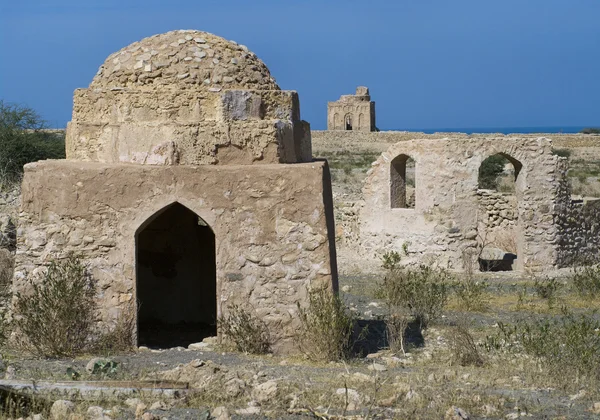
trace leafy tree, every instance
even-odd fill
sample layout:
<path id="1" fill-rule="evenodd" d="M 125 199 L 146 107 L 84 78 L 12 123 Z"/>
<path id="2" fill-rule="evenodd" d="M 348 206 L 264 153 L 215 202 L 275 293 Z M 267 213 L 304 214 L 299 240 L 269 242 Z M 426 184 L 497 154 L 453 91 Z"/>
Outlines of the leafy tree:
<path id="1" fill-rule="evenodd" d="M 59 159 L 65 157 L 65 143 L 63 134 L 45 130 L 46 122 L 31 108 L 15 104 L 9 104 L 0 99 L 0 178 L 3 183 L 13 183 L 19 180 L 23 171 L 23 166 L 27 163 L 45 159 Z"/>
<path id="2" fill-rule="evenodd" d="M 497 189 L 497 179 L 499 175 L 503 173 L 505 162 L 505 158 L 500 155 L 492 155 L 483 161 L 479 169 L 479 188 L 486 189 Z"/>

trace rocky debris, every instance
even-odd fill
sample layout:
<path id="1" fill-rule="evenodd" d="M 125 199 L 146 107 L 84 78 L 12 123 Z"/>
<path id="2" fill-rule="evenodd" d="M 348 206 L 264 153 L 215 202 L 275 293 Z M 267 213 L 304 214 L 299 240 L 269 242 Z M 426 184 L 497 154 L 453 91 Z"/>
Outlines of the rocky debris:
<path id="1" fill-rule="evenodd" d="M 185 365 L 180 365 L 173 369 L 163 372 L 157 373 L 159 379 L 189 383 L 191 388 L 203 390 L 217 390 L 228 397 L 233 398 L 238 397 L 246 392 L 248 385 L 255 380 L 254 372 L 243 369 L 230 370 L 224 366 L 213 362 L 209 360 L 205 361 L 196 359 Z M 256 397 L 262 401 L 263 395 L 270 395 L 273 391 L 273 385 L 268 380 L 265 384 L 256 386 Z M 275 384 L 275 393 L 277 389 Z M 257 378 L 261 376 L 256 375 Z"/>
<path id="2" fill-rule="evenodd" d="M 73 402 L 66 400 L 57 400 L 52 404 L 50 411 L 50 420 L 64 420 L 68 418 L 75 408 L 75 404 Z"/>
<path id="3" fill-rule="evenodd" d="M 471 418 L 470 417 L 466 411 L 461 408 L 453 406 L 448 409 L 445 414 L 444 419 L 447 420 L 468 420 Z"/>
<path id="4" fill-rule="evenodd" d="M 111 420 L 110 416 L 106 414 L 108 410 L 104 410 L 102 407 L 98 406 L 93 406 L 89 407 L 86 413 L 86 419 L 89 420 Z"/>
<path id="5" fill-rule="evenodd" d="M 226 407 L 222 406 L 220 406 L 211 411 L 211 415 L 214 420 L 230 420 L 231 417 L 229 411 Z"/>
<path id="6" fill-rule="evenodd" d="M 335 392 L 338 399 L 340 399 L 347 404 L 347 410 L 354 411 L 358 409 L 365 402 L 365 398 L 362 397 L 357 390 L 349 388 L 338 388 Z"/>
<path id="7" fill-rule="evenodd" d="M 270 380 L 254 387 L 252 391 L 252 397 L 260 404 L 268 401 L 276 397 L 278 390 L 278 386 L 276 380 Z"/>
<path id="8" fill-rule="evenodd" d="M 368 368 L 369 370 L 378 372 L 382 372 L 387 371 L 387 369 L 384 365 L 376 363 L 374 363 L 368 366 Z"/>

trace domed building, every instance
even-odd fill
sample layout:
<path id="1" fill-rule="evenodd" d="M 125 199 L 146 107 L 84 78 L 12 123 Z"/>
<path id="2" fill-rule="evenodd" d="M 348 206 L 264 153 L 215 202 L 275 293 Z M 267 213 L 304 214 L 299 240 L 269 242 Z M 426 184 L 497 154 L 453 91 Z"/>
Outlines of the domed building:
<path id="1" fill-rule="evenodd" d="M 136 42 L 109 56 L 100 68 L 88 89 L 79 89 L 75 91 L 73 115 L 67 131 L 67 158 L 89 161 L 195 165 L 209 164 L 298 163 L 312 161 L 309 123 L 300 120 L 299 103 L 297 92 L 280 90 L 264 63 L 246 47 L 205 32 L 193 31 L 173 31 Z"/>
<path id="2" fill-rule="evenodd" d="M 82 258 L 96 283 L 101 325 L 108 330 L 129 314 L 136 317 L 136 344 L 157 347 L 187 345 L 217 333 L 216 321 L 235 306 L 252 312 L 268 326 L 274 352 L 295 352 L 299 305 L 306 306 L 309 290 L 337 290 L 333 211 L 328 163 L 312 159 L 310 125 L 301 119 L 297 92 L 281 90 L 262 61 L 246 47 L 205 32 L 175 31 L 142 39 L 107 57 L 88 88 L 75 90 L 72 120 L 67 127 L 67 160 L 36 162 L 25 167 L 14 283 L 15 291 L 24 290 L 49 261 L 74 253 Z"/>

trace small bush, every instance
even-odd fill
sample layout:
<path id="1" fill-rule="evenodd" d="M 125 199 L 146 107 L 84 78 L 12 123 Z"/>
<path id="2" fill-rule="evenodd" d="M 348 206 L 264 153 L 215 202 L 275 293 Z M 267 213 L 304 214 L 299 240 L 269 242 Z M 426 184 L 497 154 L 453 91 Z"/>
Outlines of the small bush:
<path id="1" fill-rule="evenodd" d="M 328 290 L 314 290 L 309 293 L 309 305 L 306 309 L 298 306 L 302 326 L 300 334 L 301 350 L 310 360 L 319 361 L 335 361 L 348 358 L 352 348 L 351 340 L 356 321 L 354 317 L 347 309 L 337 294 L 335 294 Z"/>
<path id="2" fill-rule="evenodd" d="M 503 156 L 499 155 L 492 155 L 484 160 L 481 165 L 479 169 L 479 176 L 478 178 L 479 188 L 484 189 L 497 189 L 498 177 L 503 173 L 506 160 Z"/>
<path id="3" fill-rule="evenodd" d="M 406 268 L 392 265 L 388 270 L 383 282 L 378 286 L 377 296 L 384 299 L 389 308 L 406 308 L 422 328 L 426 328 L 428 324 L 438 318 L 447 302 L 452 276 L 445 270 L 422 265 L 417 268 Z"/>
<path id="4" fill-rule="evenodd" d="M 474 277 L 474 270 L 476 262 L 478 258 L 478 251 L 474 249 L 468 249 L 463 251 L 462 256 L 464 272 L 464 277 L 462 281 L 455 282 L 453 286 L 454 292 L 461 302 L 464 307 L 467 311 L 484 311 L 488 304 L 485 293 L 487 288 L 487 283 L 482 281 L 476 281 Z"/>
<path id="5" fill-rule="evenodd" d="M 114 327 L 107 332 L 102 333 L 94 344 L 95 350 L 101 352 L 106 353 L 125 352 L 130 351 L 135 347 L 134 334 L 136 327 L 136 305 L 131 303 L 122 310 L 116 320 Z"/>
<path id="6" fill-rule="evenodd" d="M 463 326 L 457 326 L 452 332 L 449 342 L 452 355 L 453 361 L 461 366 L 484 366 L 484 360 L 473 337 L 467 328 Z"/>
<path id="7" fill-rule="evenodd" d="M 462 281 L 454 283 L 453 290 L 461 302 L 465 310 L 470 311 L 484 311 L 487 307 L 488 303 L 486 296 L 487 283 L 482 281 L 477 281 L 471 277 L 467 277 Z"/>
<path id="8" fill-rule="evenodd" d="M 580 133 L 587 134 L 600 134 L 600 128 L 588 127 L 590 128 L 585 128 L 580 131 Z"/>
<path id="9" fill-rule="evenodd" d="M 499 323 L 500 331 L 497 336 L 487 337 L 486 342 L 486 349 L 493 350 L 522 351 L 539 359 L 543 366 L 552 374 L 561 379 L 571 374 L 592 379 L 600 379 L 600 323 L 591 315 L 581 315 L 577 316 L 563 309 L 563 314 L 558 317 L 539 320 L 521 321 L 513 325 L 506 325 Z"/>
<path id="10" fill-rule="evenodd" d="M 407 328 L 409 324 L 410 318 L 407 314 L 403 313 L 401 310 L 397 310 L 390 313 L 385 319 L 387 339 L 390 350 L 395 353 L 401 352 L 404 354 L 406 349 L 405 346 L 405 336 Z"/>
<path id="11" fill-rule="evenodd" d="M 535 277 L 534 282 L 534 289 L 537 296 L 543 299 L 547 300 L 549 307 L 553 304 L 556 299 L 557 292 L 558 292 L 561 286 L 560 282 L 555 278 L 546 277 L 540 278 Z"/>
<path id="12" fill-rule="evenodd" d="M 574 274 L 572 278 L 573 284 L 580 296 L 587 298 L 594 298 L 600 294 L 600 264 L 594 265 L 586 265 L 574 268 Z"/>
<path id="13" fill-rule="evenodd" d="M 0 248 L 0 295 L 6 293 L 11 283 L 14 265 L 14 259 L 11 253 L 7 249 Z"/>
<path id="14" fill-rule="evenodd" d="M 256 354 L 264 354 L 270 352 L 270 336 L 266 324 L 256 316 L 254 312 L 246 309 L 238 305 L 234 304 L 228 307 L 227 314 L 221 317 L 218 321 L 218 326 L 225 339 L 225 343 L 237 351 L 245 353 Z"/>
<path id="15" fill-rule="evenodd" d="M 25 349 L 39 356 L 49 357 L 72 356 L 82 352 L 89 344 L 94 324 L 97 306 L 94 299 L 95 293 L 95 285 L 80 259 L 74 256 L 70 256 L 64 260 L 58 260 L 52 261 L 41 281 L 30 281 L 32 293 L 28 294 L 17 293 L 17 297 L 15 305 L 15 327 L 21 336 L 20 343 Z"/>
<path id="16" fill-rule="evenodd" d="M 569 158 L 571 155 L 571 151 L 568 149 L 552 149 L 552 154 L 560 157 Z"/>

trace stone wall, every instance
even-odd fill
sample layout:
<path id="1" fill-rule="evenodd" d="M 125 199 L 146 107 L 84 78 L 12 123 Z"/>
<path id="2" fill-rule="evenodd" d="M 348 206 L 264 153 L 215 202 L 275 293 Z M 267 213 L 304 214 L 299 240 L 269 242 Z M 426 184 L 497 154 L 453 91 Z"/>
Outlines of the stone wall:
<path id="1" fill-rule="evenodd" d="M 580 148 L 591 147 L 600 148 L 600 135 L 568 134 L 545 133 L 533 134 L 485 134 L 441 133 L 427 134 L 418 132 L 400 131 L 360 132 L 317 130 L 311 130 L 314 150 L 358 150 L 362 149 L 383 152 L 391 145 L 401 141 L 420 139 L 434 139 L 438 138 L 461 139 L 486 138 L 492 137 L 509 140 L 513 138 L 528 138 L 532 139 L 543 137 L 551 139 L 555 148 Z"/>
<path id="2" fill-rule="evenodd" d="M 300 120 L 298 93 L 289 91 L 265 91 L 231 90 L 215 92 L 167 89 L 162 91 L 133 90 L 122 88 L 117 90 L 79 89 L 75 91 L 72 121 L 68 124 L 66 140 L 68 159 L 114 163 L 123 162 L 170 165 L 284 163 L 308 162 L 312 159 L 310 124 Z"/>
<path id="3" fill-rule="evenodd" d="M 517 213 L 518 204 L 515 194 L 503 193 L 492 190 L 479 189 L 477 192 L 479 204 L 480 225 L 478 226 L 479 238 L 478 238 L 482 245 L 491 246 L 506 252 L 516 253 L 516 229 L 518 224 Z"/>
<path id="4" fill-rule="evenodd" d="M 430 262 L 452 269 L 462 269 L 462 256 L 465 250 L 479 247 L 479 223 L 478 170 L 484 159 L 495 154 L 502 154 L 512 161 L 518 174 L 515 184 L 517 205 L 516 244 L 518 258 L 516 268 L 539 270 L 559 265 L 557 246 L 558 229 L 554 222 L 556 215 L 555 205 L 559 195 L 559 179 L 564 175 L 557 168 L 559 157 L 552 155 L 552 141 L 546 138 L 508 137 L 474 137 L 455 141 L 451 139 L 422 139 L 401 141 L 391 146 L 373 165 L 367 176 L 363 190 L 364 202 L 359 215 L 361 242 L 364 257 L 370 259 L 386 251 L 406 248 L 410 251 L 406 261 Z M 393 208 L 390 201 L 392 161 L 399 156 L 409 156 L 415 160 L 416 196 L 416 209 Z"/>
<path id="5" fill-rule="evenodd" d="M 174 203 L 180 203 L 203 219 L 214 232 L 216 241 L 217 301 L 218 315 L 225 314 L 229 304 L 251 305 L 268 326 L 277 352 L 298 350 L 293 341 L 300 323 L 296 304 L 306 306 L 309 288 L 337 288 L 332 208 L 327 165 L 323 162 L 287 165 L 238 166 L 160 166 L 68 161 L 43 161 L 26 165 L 22 188 L 22 208 L 19 216 L 18 241 L 14 286 L 16 290 L 27 290 L 27 279 L 34 278 L 52 258 L 63 258 L 70 252 L 81 254 L 98 284 L 102 322 L 109 327 L 129 303 L 136 300 L 136 237 L 142 227 L 157 214 Z"/>
<path id="6" fill-rule="evenodd" d="M 559 185 L 559 195 L 557 203 L 557 212 L 556 223 L 559 229 L 559 249 L 558 258 L 560 266 L 569 266 L 592 261 L 598 262 L 600 258 L 600 199 L 572 200 L 570 186 L 566 176 L 568 165 L 564 158 L 559 163 L 559 169 L 564 175 Z"/>

